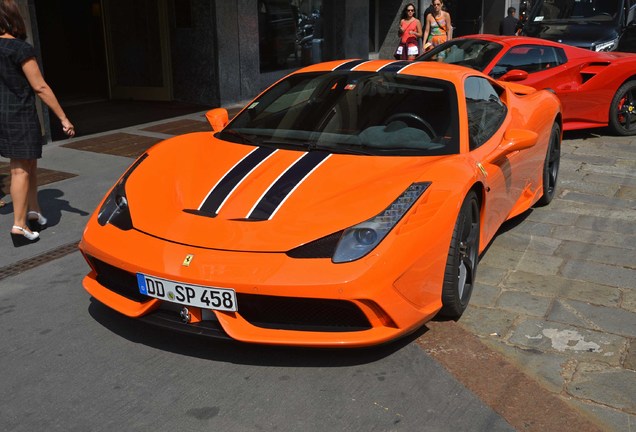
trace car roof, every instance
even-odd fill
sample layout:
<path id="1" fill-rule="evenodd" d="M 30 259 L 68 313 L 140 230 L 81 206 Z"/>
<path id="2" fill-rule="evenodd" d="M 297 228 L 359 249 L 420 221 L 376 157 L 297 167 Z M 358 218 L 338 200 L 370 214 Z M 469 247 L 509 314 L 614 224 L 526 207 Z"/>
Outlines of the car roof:
<path id="1" fill-rule="evenodd" d="M 317 72 L 340 71 L 385 72 L 391 72 L 433 78 L 451 82 L 460 87 L 463 79 L 467 75 L 477 75 L 486 76 L 475 70 L 456 65 L 436 62 L 424 62 L 381 60 L 337 60 L 313 65 L 300 69 L 294 73 Z"/>
<path id="2" fill-rule="evenodd" d="M 594 59 L 611 61 L 612 59 L 623 56 L 623 53 L 618 54 L 611 52 L 597 52 L 557 42 L 539 38 L 526 36 L 507 36 L 488 34 L 473 34 L 459 37 L 454 39 L 476 39 L 485 40 L 498 43 L 509 48 L 515 46 L 532 44 L 535 45 L 540 45 L 563 48 L 566 52 L 569 59 L 590 57 Z"/>

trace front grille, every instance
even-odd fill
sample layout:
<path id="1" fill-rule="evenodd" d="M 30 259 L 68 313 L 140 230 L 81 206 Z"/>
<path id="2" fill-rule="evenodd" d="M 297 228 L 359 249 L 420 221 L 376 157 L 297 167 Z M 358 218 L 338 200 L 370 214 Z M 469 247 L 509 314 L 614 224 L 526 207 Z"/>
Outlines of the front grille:
<path id="1" fill-rule="evenodd" d="M 339 300 L 284 297 L 237 293 L 238 313 L 247 321 L 255 326 L 264 328 L 306 331 L 340 332 L 349 331 L 360 331 L 370 329 L 371 325 L 362 311 L 354 304 L 348 301 Z M 96 270 L 98 283 L 110 290 L 131 300 L 139 302 L 145 302 L 152 299 L 140 293 L 138 289 L 136 275 L 99 260 L 92 256 L 88 256 L 91 266 Z"/>
<path id="2" fill-rule="evenodd" d="M 359 308 L 351 302 L 340 300 L 316 299 L 270 296 L 247 294 L 237 294 L 239 314 L 253 325 L 265 328 L 306 331 L 316 331 L 337 332 L 366 330 L 371 328 L 369 321 Z"/>
<path id="3" fill-rule="evenodd" d="M 88 255 L 91 266 L 97 273 L 96 281 L 106 288 L 124 297 L 137 302 L 144 302 L 150 300 L 150 297 L 144 295 L 139 292 L 136 275 L 116 267 Z"/>

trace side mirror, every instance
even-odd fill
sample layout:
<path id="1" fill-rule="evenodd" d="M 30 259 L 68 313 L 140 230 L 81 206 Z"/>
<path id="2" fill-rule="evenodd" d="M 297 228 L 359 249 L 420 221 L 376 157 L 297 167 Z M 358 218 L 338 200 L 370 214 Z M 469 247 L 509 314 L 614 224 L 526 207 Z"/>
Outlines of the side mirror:
<path id="1" fill-rule="evenodd" d="M 527 79 L 528 75 L 529 74 L 525 71 L 517 69 L 514 69 L 509 71 L 501 77 L 500 76 L 499 80 L 509 82 L 521 81 Z"/>
<path id="2" fill-rule="evenodd" d="M 500 148 L 507 153 L 511 153 L 517 151 L 527 149 L 533 147 L 537 142 L 538 138 L 538 134 L 533 131 L 525 129 L 510 129 L 505 132 L 503 140 L 499 147 Z"/>
<path id="3" fill-rule="evenodd" d="M 209 111 L 205 114 L 207 119 L 211 126 L 214 132 L 218 132 L 222 130 L 229 122 L 229 118 L 227 110 L 224 108 L 216 108 Z"/>
<path id="4" fill-rule="evenodd" d="M 538 134 L 533 131 L 525 129 L 508 129 L 505 133 L 502 141 L 497 148 L 484 159 L 484 162 L 491 163 L 511 153 L 533 147 L 537 142 L 538 138 Z"/>

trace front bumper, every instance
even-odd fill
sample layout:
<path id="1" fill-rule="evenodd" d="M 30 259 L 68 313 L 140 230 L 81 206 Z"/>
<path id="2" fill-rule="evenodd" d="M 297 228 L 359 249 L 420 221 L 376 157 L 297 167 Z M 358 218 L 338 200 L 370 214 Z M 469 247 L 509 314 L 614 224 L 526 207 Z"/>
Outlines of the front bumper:
<path id="1" fill-rule="evenodd" d="M 322 347 L 351 347 L 372 345 L 387 342 L 412 332 L 434 316 L 441 307 L 440 292 L 433 292 L 417 297 L 426 299 L 415 304 L 402 294 L 409 288 L 394 288 L 398 280 L 409 281 L 414 278 L 404 277 L 405 269 L 399 266 L 399 256 L 393 260 L 378 256 L 369 256 L 353 263 L 334 264 L 328 259 L 293 259 L 282 253 L 251 253 L 212 250 L 171 243 L 134 230 L 122 231 L 110 225 L 101 227 L 90 221 L 79 247 L 93 270 L 83 279 L 83 287 L 98 301 L 127 316 L 179 331 L 252 343 Z M 186 283 L 235 289 L 238 301 L 238 312 L 212 311 L 188 307 L 189 321 L 185 322 L 180 318 L 181 305 L 144 296 L 138 292 L 135 276 L 137 272 Z M 195 256 L 189 266 L 182 265 L 187 254 Z M 441 280 L 432 284 L 441 287 Z"/>

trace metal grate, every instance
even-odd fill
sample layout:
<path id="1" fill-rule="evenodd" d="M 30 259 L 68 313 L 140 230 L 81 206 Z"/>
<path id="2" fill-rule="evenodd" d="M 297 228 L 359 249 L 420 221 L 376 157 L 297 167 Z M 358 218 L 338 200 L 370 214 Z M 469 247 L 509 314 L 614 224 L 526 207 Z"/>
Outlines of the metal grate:
<path id="1" fill-rule="evenodd" d="M 78 250 L 79 241 L 75 241 L 59 247 L 45 252 L 28 259 L 23 260 L 18 263 L 7 266 L 0 269 L 0 280 L 16 275 L 68 255 Z"/>

